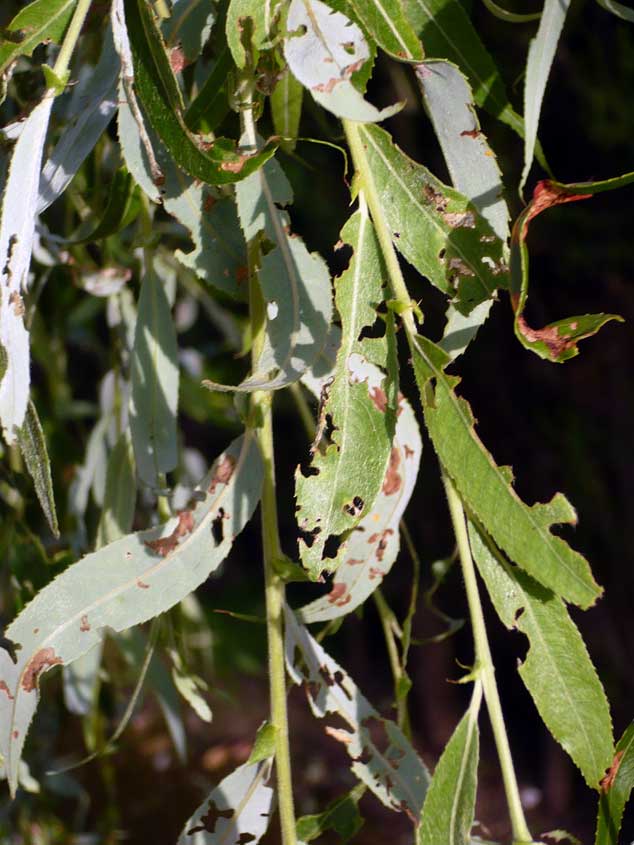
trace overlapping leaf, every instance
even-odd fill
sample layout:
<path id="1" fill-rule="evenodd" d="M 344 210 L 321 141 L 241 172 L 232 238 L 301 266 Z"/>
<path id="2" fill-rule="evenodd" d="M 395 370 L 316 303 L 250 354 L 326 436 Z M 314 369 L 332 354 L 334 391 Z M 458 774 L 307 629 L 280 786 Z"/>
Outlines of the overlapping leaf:
<path id="1" fill-rule="evenodd" d="M 471 841 L 470 831 L 473 825 L 477 783 L 477 771 L 479 755 L 479 741 L 478 718 L 482 695 L 481 681 L 476 681 L 470 705 L 446 746 L 434 772 L 424 804 L 418 834 L 418 845 L 468 845 Z"/>
<path id="2" fill-rule="evenodd" d="M 343 743 L 352 760 L 352 772 L 388 807 L 397 811 L 405 811 L 415 824 L 419 818 L 429 781 L 429 775 L 424 765 L 400 729 L 392 722 L 382 718 L 363 696 L 349 676 L 310 635 L 307 629 L 298 623 L 294 613 L 285 607 L 286 657 L 288 671 L 297 684 L 303 682 L 313 714 L 321 719 L 330 713 L 337 713 L 351 729 L 326 728 L 326 732 L 335 739 Z"/>
<path id="3" fill-rule="evenodd" d="M 247 243 L 260 236 L 274 246 L 263 256 L 258 271 L 258 278 L 266 306 L 266 333 L 262 351 L 251 375 L 237 386 L 220 385 L 206 380 L 203 384 L 213 390 L 236 391 L 251 391 L 261 389 L 279 389 L 297 380 L 314 363 L 324 345 L 330 324 L 332 311 L 330 279 L 326 264 L 319 255 L 309 252 L 300 237 L 290 235 L 288 215 L 277 207 L 286 205 L 293 199 L 290 186 L 276 160 L 270 160 L 261 170 L 236 185 L 236 197 L 240 221 Z"/>
<path id="4" fill-rule="evenodd" d="M 244 68 L 246 63 L 246 55 L 242 39 L 245 32 L 246 21 L 250 19 L 251 27 L 250 37 L 253 48 L 258 49 L 268 40 L 271 28 L 276 12 L 280 5 L 280 0 L 231 0 L 227 13 L 226 24 L 226 33 L 228 45 L 237 68 Z"/>
<path id="5" fill-rule="evenodd" d="M 363 784 L 359 784 L 347 794 L 334 800 L 323 812 L 300 817 L 297 821 L 297 836 L 304 844 L 320 837 L 331 830 L 339 836 L 338 845 L 345 845 L 355 837 L 363 825 L 363 819 L 359 813 L 358 804 L 366 789 Z"/>
<path id="6" fill-rule="evenodd" d="M 474 524 L 470 522 L 469 533 L 473 554 L 490 596 L 503 623 L 510 629 L 518 629 L 529 638 L 530 645 L 525 659 L 519 667 L 519 672 L 544 722 L 553 736 L 570 755 L 590 787 L 597 788 L 614 755 L 611 719 L 605 694 L 580 634 L 561 599 L 515 567 L 510 566 L 479 531 Z"/>
<path id="7" fill-rule="evenodd" d="M 531 201 L 517 219 L 513 227 L 511 243 L 511 301 L 515 314 L 515 334 L 523 345 L 541 357 L 554 362 L 563 362 L 579 354 L 578 342 L 595 334 L 607 323 L 614 320 L 622 321 L 621 316 L 610 314 L 580 315 L 557 321 L 539 329 L 530 328 L 523 315 L 528 296 L 529 276 L 529 260 L 526 242 L 530 221 L 544 210 L 556 205 L 590 198 L 592 193 L 579 193 L 580 185 L 564 185 L 545 179 L 537 184 Z M 617 187 L 626 183 L 627 176 L 604 183 L 596 183 Z"/>
<path id="8" fill-rule="evenodd" d="M 508 274 L 503 252 L 503 244 L 472 202 L 434 177 L 425 167 L 413 161 L 394 145 L 389 134 L 378 126 L 359 126 L 370 171 L 380 198 L 383 214 L 392 233 L 394 244 L 404 257 L 443 292 L 454 296 L 455 306 L 461 313 L 468 314 L 480 303 L 488 299 L 498 287 L 506 285 Z"/>
<path id="9" fill-rule="evenodd" d="M 59 529 L 56 510 L 49 458 L 44 435 L 37 411 L 33 402 L 29 400 L 24 422 L 17 435 L 18 443 L 29 473 L 34 483 L 35 490 L 43 512 L 50 528 L 55 537 L 59 537 Z"/>
<path id="10" fill-rule="evenodd" d="M 634 786 L 634 723 L 631 723 L 626 730 L 616 746 L 616 753 L 608 771 L 601 785 L 595 841 L 595 845 L 618 845 L 624 810 Z"/>
<path id="11" fill-rule="evenodd" d="M 561 538 L 552 533 L 552 526 L 558 523 L 575 523 L 575 511 L 563 495 L 557 493 L 549 503 L 527 506 L 513 490 L 511 469 L 499 467 L 477 436 L 470 407 L 454 390 L 458 380 L 444 375 L 442 368 L 449 362 L 446 354 L 425 337 L 419 336 L 412 341 L 413 364 L 423 404 L 427 427 L 442 465 L 451 477 L 465 504 L 512 561 L 559 596 L 584 608 L 590 607 L 603 592 L 592 577 L 587 561 Z"/>
<path id="12" fill-rule="evenodd" d="M 370 49 L 361 28 L 342 13 L 333 10 L 320 0 L 291 0 L 287 21 L 288 36 L 284 39 L 284 54 L 289 67 L 294 76 L 309 90 L 316 102 L 339 117 L 361 122 L 374 122 L 385 119 L 397 112 L 403 106 L 399 104 L 380 110 L 367 102 L 351 81 L 351 77 L 370 58 Z"/>
<path id="13" fill-rule="evenodd" d="M 258 843 L 266 831 L 273 808 L 274 790 L 266 784 L 270 767 L 268 763 L 264 762 L 253 765 L 245 764 L 239 767 L 231 774 L 222 780 L 187 821 L 176 845 L 242 845 L 242 843 Z"/>
<path id="14" fill-rule="evenodd" d="M 186 65 L 196 60 L 200 54 L 210 35 L 217 13 L 216 5 L 210 0 L 174 0 L 171 11 L 171 15 L 163 25 L 164 35 L 172 56 L 182 56 L 182 63 Z"/>
<path id="15" fill-rule="evenodd" d="M 345 546 L 340 543 L 373 508 L 384 480 L 390 458 L 395 427 L 398 384 L 393 320 L 387 320 L 387 334 L 377 346 L 376 341 L 358 340 L 364 329 L 373 325 L 378 318 L 376 309 L 384 300 L 385 269 L 365 201 L 361 199 L 360 209 L 348 221 L 341 231 L 342 242 L 352 246 L 353 252 L 349 266 L 336 283 L 336 305 L 342 320 L 342 338 L 331 382 L 324 390 L 321 413 L 332 425 L 332 441 L 323 453 L 315 450 L 309 469 L 298 469 L 296 476 L 297 520 L 305 538 L 300 541 L 300 556 L 311 577 L 317 579 L 323 571 L 335 571 L 341 561 Z M 326 549 L 334 542 L 340 542 L 337 554 L 325 556 Z"/>
<path id="16" fill-rule="evenodd" d="M 46 586 L 6 630 L 6 637 L 15 644 L 15 664 L 6 650 L 0 650 L 0 750 L 6 762 L 11 790 L 15 791 L 19 760 L 28 728 L 39 698 L 38 685 L 41 674 L 56 665 L 68 664 L 87 652 L 102 640 L 106 629 L 120 631 L 145 621 L 170 608 L 198 586 L 216 569 L 228 553 L 236 536 L 252 516 L 260 495 L 262 472 L 260 454 L 253 435 L 249 432 L 234 442 L 217 460 L 197 491 L 198 503 L 161 526 L 127 536 L 85 557 Z"/>
<path id="17" fill-rule="evenodd" d="M 352 0 L 355 11 L 367 31 L 382 49 L 397 59 L 418 62 L 423 60 L 423 49 L 419 40 L 403 10 L 401 0 Z"/>
<path id="18" fill-rule="evenodd" d="M 19 56 L 30 56 L 38 45 L 46 41 L 59 42 L 63 36 L 76 4 L 76 0 L 36 0 L 20 11 L 4 29 L 0 42 L 0 75 L 2 75 L 11 63 Z"/>
<path id="19" fill-rule="evenodd" d="M 290 153 L 295 147 L 295 139 L 298 134 L 303 102 L 303 87 L 290 72 L 287 67 L 282 73 L 270 97 L 271 112 L 275 130 L 282 138 L 281 147 Z"/>

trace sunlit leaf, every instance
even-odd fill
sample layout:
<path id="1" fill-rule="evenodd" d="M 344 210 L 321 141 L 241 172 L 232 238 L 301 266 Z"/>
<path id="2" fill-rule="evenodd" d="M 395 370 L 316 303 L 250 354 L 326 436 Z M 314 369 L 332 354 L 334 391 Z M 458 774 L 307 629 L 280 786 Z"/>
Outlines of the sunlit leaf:
<path id="1" fill-rule="evenodd" d="M 313 714 L 321 719 L 330 713 L 336 713 L 346 722 L 350 729 L 326 727 L 327 734 L 343 744 L 352 759 L 352 772 L 361 781 L 389 808 L 404 812 L 417 824 L 429 782 L 429 775 L 424 765 L 400 729 L 392 722 L 382 718 L 364 697 L 350 677 L 311 636 L 306 628 L 298 623 L 294 613 L 285 607 L 286 657 L 288 670 L 295 683 L 303 683 Z"/>
<path id="2" fill-rule="evenodd" d="M 269 722 L 265 722 L 259 728 L 250 754 L 247 763 L 254 764 L 275 756 L 276 738 L 278 730 L 275 726 Z"/>
<path id="3" fill-rule="evenodd" d="M 331 830 L 338 835 L 337 845 L 343 845 L 353 839 L 363 825 L 363 820 L 358 809 L 358 802 L 366 790 L 365 784 L 359 784 L 347 794 L 336 799 L 321 813 L 303 816 L 297 819 L 297 837 L 304 842 L 310 842 Z"/>
<path id="4" fill-rule="evenodd" d="M 76 4 L 76 0 L 36 0 L 20 11 L 4 29 L 0 41 L 0 76 L 18 56 L 30 56 L 35 48 L 44 41 L 59 43 L 63 36 Z"/>
<path id="5" fill-rule="evenodd" d="M 480 303 L 488 299 L 497 288 L 508 284 L 508 269 L 504 259 L 503 244 L 472 202 L 455 190 L 444 185 L 423 166 L 413 161 L 394 145 L 389 134 L 379 127 L 367 125 L 359 128 L 373 180 L 380 197 L 383 213 L 392 235 L 394 244 L 404 257 L 444 293 L 454 296 L 455 307 L 463 314 L 467 314 Z"/>
<path id="6" fill-rule="evenodd" d="M 634 782 L 634 723 L 631 723 L 626 730 L 616 746 L 616 754 L 602 783 L 599 798 L 598 816 L 595 837 L 595 845 L 618 845 L 621 826 L 625 807 L 630 798 Z"/>
<path id="7" fill-rule="evenodd" d="M 279 0 L 230 0 L 226 21 L 226 33 L 228 45 L 237 68 L 244 68 L 246 63 L 246 55 L 242 40 L 245 32 L 245 24 L 248 19 L 251 23 L 250 33 L 252 46 L 257 50 L 268 40 L 272 24 L 277 10 L 281 4 Z"/>
<path id="8" fill-rule="evenodd" d="M 479 751 L 479 741 L 478 718 L 482 696 L 481 681 L 476 681 L 470 705 L 446 746 L 434 772 L 423 807 L 420 826 L 418 832 L 418 845 L 438 845 L 442 842 L 448 845 L 469 845 L 471 839 L 470 834 L 474 819 Z"/>
<path id="9" fill-rule="evenodd" d="M 197 504 L 161 526 L 127 536 L 89 555 L 70 567 L 44 588 L 6 630 L 6 635 L 16 646 L 16 664 L 5 649 L 0 650 L 0 750 L 8 767 L 11 790 L 15 791 L 18 765 L 26 734 L 39 698 L 38 684 L 41 674 L 54 666 L 71 663 L 101 641 L 107 629 L 121 631 L 152 618 L 170 608 L 202 583 L 220 564 L 229 552 L 234 539 L 251 517 L 260 496 L 262 472 L 259 450 L 251 432 L 235 441 L 217 460 L 198 490 Z"/>
<path id="10" fill-rule="evenodd" d="M 222 780 L 187 821 L 176 845 L 242 845 L 242 843 L 257 843 L 266 832 L 273 807 L 274 790 L 267 785 L 269 765 L 264 762 L 253 765 L 245 764 L 239 767 L 231 774 Z"/>
<path id="11" fill-rule="evenodd" d="M 273 122 L 276 133 L 282 136 L 281 147 L 288 152 L 292 152 L 295 146 L 295 139 L 298 134 L 303 102 L 303 87 L 290 72 L 287 68 L 277 83 L 270 97 L 271 111 Z"/>
<path id="12" fill-rule="evenodd" d="M 179 375 L 176 333 L 163 282 L 152 267 L 148 267 L 142 280 L 131 368 L 132 388 L 130 410 L 130 426 L 138 475 L 141 480 L 150 486 L 157 487 L 159 475 L 173 470 L 177 463 L 177 412 Z"/>
<path id="13" fill-rule="evenodd" d="M 363 65 L 370 56 L 370 51 L 362 30 L 341 12 L 334 11 L 320 0 L 291 0 L 287 21 L 288 36 L 284 39 L 284 54 L 291 72 L 311 93 L 316 102 L 339 117 L 361 122 L 373 122 L 383 120 L 400 110 L 401 104 L 379 110 L 366 101 L 351 81 L 351 75 Z"/>
<path id="14" fill-rule="evenodd" d="M 614 755 L 611 722 L 607 699 L 581 636 L 571 619 L 563 602 L 520 570 L 509 565 L 474 525 L 470 523 L 469 532 L 473 554 L 498 614 L 507 628 L 519 630 L 528 637 L 530 645 L 525 658 L 518 670 L 545 724 L 555 739 L 560 743 L 580 769 L 589 786 L 597 788 Z"/>
<path id="15" fill-rule="evenodd" d="M 383 484 L 390 459 L 395 426 L 398 383 L 393 321 L 386 320 L 386 336 L 378 341 L 359 340 L 365 328 L 372 327 L 379 318 L 376 309 L 383 303 L 385 272 L 380 250 L 364 199 L 359 209 L 341 230 L 342 244 L 349 244 L 353 251 L 349 266 L 336 282 L 336 307 L 342 319 L 342 338 L 331 382 L 324 390 L 320 412 L 324 421 L 328 418 L 332 427 L 332 441 L 323 453 L 314 446 L 310 468 L 296 471 L 297 520 L 303 535 L 299 545 L 302 562 L 315 580 L 324 571 L 335 571 L 342 559 L 346 537 L 372 509 Z M 334 541 L 340 544 L 336 554 L 327 551 Z"/>
<path id="16" fill-rule="evenodd" d="M 403 11 L 401 0 L 352 0 L 353 6 L 365 28 L 371 36 L 382 49 L 397 59 L 411 61 L 420 62 L 424 56 L 422 45 Z"/>
<path id="17" fill-rule="evenodd" d="M 19 430 L 17 436 L 18 443 L 29 473 L 33 481 L 37 496 L 50 528 L 55 537 L 59 537 L 59 530 L 51 475 L 50 462 L 43 430 L 34 403 L 29 400 L 23 425 Z"/>

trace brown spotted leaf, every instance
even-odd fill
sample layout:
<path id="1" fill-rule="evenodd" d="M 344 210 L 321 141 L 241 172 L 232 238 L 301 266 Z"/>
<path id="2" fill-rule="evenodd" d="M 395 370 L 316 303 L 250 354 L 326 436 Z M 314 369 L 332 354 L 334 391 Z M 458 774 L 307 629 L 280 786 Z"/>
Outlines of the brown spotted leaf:
<path id="1" fill-rule="evenodd" d="M 68 665 L 102 641 L 106 629 L 121 631 L 152 618 L 170 608 L 199 586 L 227 555 L 235 537 L 249 520 L 259 500 L 262 476 L 260 455 L 253 434 L 248 433 L 233 442 L 212 468 L 194 496 L 196 504 L 161 526 L 128 535 L 88 555 L 67 569 L 43 589 L 6 630 L 6 636 L 15 643 L 17 661 L 13 662 L 7 651 L 0 649 L 0 753 L 4 756 L 11 790 L 15 791 L 20 757 L 25 737 L 38 702 L 38 685 L 41 674 L 56 665 Z"/>

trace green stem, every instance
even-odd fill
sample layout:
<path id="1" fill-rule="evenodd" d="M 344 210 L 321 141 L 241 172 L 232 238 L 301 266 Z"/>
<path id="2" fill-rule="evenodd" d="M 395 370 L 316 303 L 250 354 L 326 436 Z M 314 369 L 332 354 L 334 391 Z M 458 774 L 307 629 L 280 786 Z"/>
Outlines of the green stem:
<path id="1" fill-rule="evenodd" d="M 67 30 L 53 69 L 54 74 L 60 79 L 64 78 L 68 72 L 70 60 L 91 4 L 92 0 L 78 0 L 74 13 Z"/>
<path id="2" fill-rule="evenodd" d="M 274 562 L 282 556 L 278 527 L 274 457 L 272 409 L 272 393 L 268 391 L 257 391 L 253 393 L 251 406 L 264 468 L 261 504 L 262 539 L 263 547 L 271 722 L 275 728 L 275 756 L 278 804 L 283 845 L 296 845 L 296 826 L 293 795 L 288 723 L 284 644 L 283 615 L 285 596 L 285 585 L 274 569 Z M 246 246 L 249 278 L 249 297 L 252 337 L 252 362 L 256 365 L 264 342 L 266 323 L 264 302 L 257 277 L 260 260 L 259 240 L 257 236 Z M 243 79 L 240 89 L 242 108 L 241 116 L 244 139 L 248 145 L 256 146 L 255 124 L 252 105 L 253 86 Z"/>
<path id="3" fill-rule="evenodd" d="M 504 787 L 512 825 L 514 843 L 532 843 L 533 839 L 527 826 L 524 816 L 495 676 L 495 668 L 493 664 L 469 541 L 464 511 L 460 498 L 448 476 L 442 474 L 460 558 L 467 596 L 474 639 L 476 663 L 482 683 L 488 711 L 500 762 Z"/>

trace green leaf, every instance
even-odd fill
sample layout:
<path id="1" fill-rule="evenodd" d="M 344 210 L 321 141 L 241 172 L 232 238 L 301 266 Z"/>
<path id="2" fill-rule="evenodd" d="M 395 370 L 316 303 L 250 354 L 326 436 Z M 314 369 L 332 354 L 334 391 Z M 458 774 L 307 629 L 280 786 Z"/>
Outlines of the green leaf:
<path id="1" fill-rule="evenodd" d="M 422 61 L 424 54 L 422 45 L 403 10 L 401 0 L 352 0 L 353 6 L 361 22 L 366 30 L 381 48 L 395 58 L 401 60 L 417 62 Z"/>
<path id="2" fill-rule="evenodd" d="M 484 5 L 493 15 L 506 22 L 511 23 L 526 23 L 535 20 L 539 20 L 541 16 L 541 12 L 533 13 L 517 13 L 511 12 L 494 2 L 494 0 L 483 0 Z"/>
<path id="3" fill-rule="evenodd" d="M 288 36 L 284 39 L 284 54 L 290 70 L 299 82 L 310 91 L 315 101 L 337 116 L 360 122 L 373 122 L 386 119 L 403 108 L 400 103 L 382 110 L 376 108 L 366 101 L 351 80 L 353 73 L 370 58 L 370 49 L 363 33 L 359 26 L 342 13 L 331 9 L 320 0 L 291 0 L 287 21 Z"/>
<path id="4" fill-rule="evenodd" d="M 273 757 L 275 755 L 277 728 L 269 722 L 265 722 L 260 727 L 257 732 L 253 747 L 246 763 L 251 765 Z"/>
<path id="5" fill-rule="evenodd" d="M 101 548 L 129 533 L 133 523 L 136 499 L 136 482 L 133 451 L 129 432 L 124 432 L 119 437 L 108 459 L 103 505 L 97 530 L 96 548 Z"/>
<path id="6" fill-rule="evenodd" d="M 246 18 L 251 20 L 251 44 L 254 49 L 259 50 L 269 37 L 271 26 L 277 10 L 280 4 L 280 0 L 230 0 L 226 22 L 226 30 L 227 42 L 236 66 L 241 69 L 245 67 L 246 61 L 246 56 L 242 40 Z"/>
<path id="7" fill-rule="evenodd" d="M 581 636 L 561 599 L 505 560 L 476 528 L 474 524 L 469 523 L 469 535 L 473 554 L 497 612 L 506 628 L 520 630 L 529 638 L 529 650 L 519 668 L 519 672 L 546 726 L 579 768 L 590 787 L 597 788 L 614 755 L 611 720 L 607 699 Z"/>
<path id="8" fill-rule="evenodd" d="M 601 314 L 576 316 L 559 320 L 540 329 L 531 329 L 523 315 L 528 296 L 529 276 L 529 258 L 526 243 L 530 221 L 544 210 L 556 205 L 590 198 L 591 194 L 575 193 L 579 186 L 564 185 L 545 179 L 537 184 L 531 201 L 517 219 L 513 227 L 511 242 L 511 302 L 515 313 L 514 326 L 516 336 L 524 346 L 546 360 L 561 363 L 579 354 L 578 342 L 597 333 L 603 325 L 611 321 L 623 321 L 619 315 Z M 614 187 L 619 187 L 626 177 L 614 180 L 606 180 Z"/>
<path id="9" fill-rule="evenodd" d="M 287 69 L 285 68 L 270 97 L 271 111 L 275 132 L 282 137 L 280 145 L 287 152 L 292 152 L 295 147 L 295 140 L 298 134 L 303 102 L 303 87 Z"/>
<path id="10" fill-rule="evenodd" d="M 134 66 L 134 89 L 154 129 L 178 165 L 190 175 L 210 184 L 225 184 L 239 181 L 255 171 L 275 153 L 275 144 L 269 144 L 255 154 L 235 152 L 233 142 L 218 137 L 208 146 L 190 132 L 185 123 L 183 115 L 184 107 L 179 87 L 172 70 L 161 37 L 149 8 L 143 0 L 125 0 L 125 12 Z"/>
<path id="11" fill-rule="evenodd" d="M 448 361 L 446 354 L 425 337 L 418 336 L 412 346 L 413 364 L 424 410 L 427 427 L 440 461 L 452 479 L 465 504 L 510 559 L 541 583 L 566 600 L 585 608 L 590 607 L 603 592 L 594 580 L 587 561 L 561 538 L 551 533 L 552 524 L 576 522 L 575 511 L 563 495 L 557 493 L 549 503 L 527 506 L 518 496 L 512 486 L 511 468 L 500 468 L 476 435 L 473 416 L 468 403 L 456 395 L 454 388 L 459 380 L 444 375 L 442 368 Z M 435 388 L 429 382 L 435 379 Z"/>
<path id="12" fill-rule="evenodd" d="M 140 206 L 138 191 L 132 177 L 126 168 L 122 167 L 115 172 L 111 181 L 107 203 L 100 220 L 88 235 L 68 241 L 72 244 L 85 244 L 106 238 L 120 231 L 132 222 L 138 214 Z"/>
<path id="13" fill-rule="evenodd" d="M 623 813 L 634 786 L 634 721 L 628 727 L 616 746 L 616 753 L 600 794 L 595 839 L 595 845 L 618 845 Z"/>
<path id="14" fill-rule="evenodd" d="M 184 115 L 185 124 L 193 133 L 203 127 L 208 132 L 214 132 L 220 124 L 229 110 L 228 95 L 228 75 L 232 66 L 231 55 L 225 43 L 223 44 L 216 59 L 211 72 L 198 93 L 188 107 Z"/>
<path id="15" fill-rule="evenodd" d="M 277 161 L 269 160 L 261 170 L 236 185 L 236 197 L 240 221 L 247 243 L 259 236 L 266 239 L 272 246 L 262 259 L 257 274 L 266 306 L 266 333 L 262 351 L 252 374 L 237 386 L 221 385 L 207 380 L 202 383 L 211 390 L 247 392 L 262 389 L 273 390 L 282 388 L 295 381 L 313 364 L 324 346 L 331 320 L 332 308 L 330 278 L 326 264 L 319 255 L 309 252 L 300 237 L 291 236 L 288 215 L 277 206 L 286 206 L 292 199 L 291 187 Z"/>
<path id="16" fill-rule="evenodd" d="M 247 763 L 238 768 L 219 783 L 187 821 L 176 845 L 229 845 L 229 843 L 248 843 L 256 845 L 266 831 L 273 808 L 274 789 L 265 785 L 268 778 L 269 768 L 266 763 L 251 765 Z"/>
<path id="17" fill-rule="evenodd" d="M 446 746 L 434 772 L 423 807 L 417 841 L 419 845 L 438 845 L 442 842 L 448 845 L 469 845 L 471 839 L 470 834 L 474 819 L 479 751 L 478 717 L 482 698 L 481 681 L 476 681 L 470 705 Z"/>
<path id="18" fill-rule="evenodd" d="M 347 794 L 334 800 L 323 812 L 298 818 L 296 829 L 298 839 L 309 842 L 321 836 L 331 830 L 339 836 L 338 845 L 345 845 L 358 833 L 363 826 L 363 820 L 358 809 L 358 803 L 366 789 L 363 784 L 359 784 Z"/>
<path id="19" fill-rule="evenodd" d="M 472 202 L 434 177 L 426 168 L 407 157 L 393 142 L 389 134 L 379 127 L 366 125 L 358 128 L 387 223 L 392 233 L 394 245 L 410 263 L 444 293 L 454 295 L 456 308 L 465 315 L 480 303 L 488 299 L 498 287 L 507 285 L 508 272 L 504 257 L 504 246 Z"/>
<path id="20" fill-rule="evenodd" d="M 57 44 L 61 41 L 76 4 L 76 0 L 35 0 L 19 12 L 1 32 L 0 43 L 0 76 L 4 73 L 8 66 L 19 56 L 31 56 L 34 49 L 43 42 L 50 41 Z"/>
<path id="21" fill-rule="evenodd" d="M 313 579 L 317 580 L 323 571 L 336 571 L 342 559 L 347 536 L 372 509 L 383 483 L 390 458 L 395 427 L 398 384 L 393 319 L 387 319 L 387 334 L 378 345 L 375 340 L 358 340 L 365 328 L 370 327 L 379 319 L 376 309 L 383 303 L 383 286 L 386 272 L 366 204 L 362 199 L 359 210 L 350 218 L 341 231 L 342 243 L 351 245 L 353 252 L 349 266 L 336 282 L 336 305 L 342 321 L 342 339 L 331 382 L 322 395 L 322 420 L 329 418 L 333 428 L 332 441 L 322 454 L 314 444 L 311 465 L 305 473 L 300 467 L 295 476 L 298 525 L 305 536 L 299 541 L 300 557 Z M 333 541 L 339 543 L 336 555 L 326 553 Z"/>
<path id="22" fill-rule="evenodd" d="M 19 447 L 34 485 L 38 499 L 49 526 L 54 536 L 59 538 L 59 531 L 49 459 L 46 442 L 37 411 L 33 402 L 29 399 L 23 425 L 18 431 L 17 438 Z"/>
<path id="23" fill-rule="evenodd" d="M 130 427 L 138 475 L 143 482 L 153 487 L 159 487 L 158 476 L 173 470 L 177 463 L 177 416 L 179 375 L 176 332 L 163 282 L 152 267 L 148 267 L 142 281 L 138 305 L 138 312 L 131 366 L 131 378 Z"/>
<path id="24" fill-rule="evenodd" d="M 126 536 L 87 556 L 67 569 L 40 592 L 6 630 L 6 634 L 17 646 L 17 663 L 13 663 L 7 651 L 0 649 L 0 750 L 6 761 L 11 789 L 15 791 L 18 765 L 27 731 L 39 699 L 38 686 L 40 675 L 54 666 L 72 663 L 102 640 L 107 629 L 121 631 L 152 618 L 167 610 L 185 597 L 207 578 L 227 556 L 235 538 L 249 520 L 259 499 L 262 479 L 261 457 L 253 435 L 249 432 L 234 442 L 218 459 L 198 489 L 197 505 L 160 526 Z"/>
<path id="25" fill-rule="evenodd" d="M 413 819 L 419 818 L 429 781 L 429 773 L 401 730 L 392 721 L 382 718 L 365 698 L 348 674 L 339 666 L 311 636 L 306 628 L 299 624 L 293 611 L 285 606 L 285 627 L 286 661 L 289 674 L 295 682 L 304 686 L 313 714 L 321 719 L 334 712 L 346 722 L 350 730 L 332 727 L 326 729 L 329 736 L 342 743 L 352 760 L 352 772 L 387 808 L 405 812 Z"/>
<path id="26" fill-rule="evenodd" d="M 417 480 L 422 450 L 422 443 L 415 414 L 407 400 L 399 395 L 396 428 L 388 466 L 381 488 L 372 508 L 345 542 L 341 563 L 334 576 L 329 593 L 298 610 L 298 616 L 303 623 L 329 620 L 343 616 L 359 607 L 376 589 L 390 570 L 398 555 L 400 536 L 400 521 L 414 489 Z"/>
<path id="27" fill-rule="evenodd" d="M 520 181 L 520 193 L 524 187 L 532 164 L 542 103 L 548 78 L 570 3 L 570 0 L 545 0 L 537 34 L 530 42 L 526 67 L 524 94 L 524 115 L 525 127 L 524 164 Z"/>

